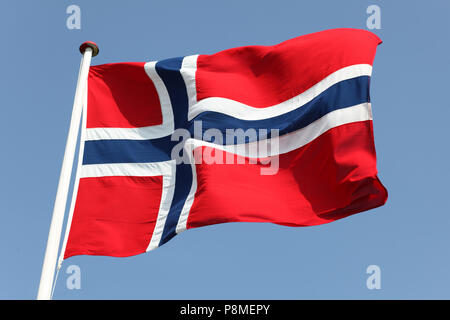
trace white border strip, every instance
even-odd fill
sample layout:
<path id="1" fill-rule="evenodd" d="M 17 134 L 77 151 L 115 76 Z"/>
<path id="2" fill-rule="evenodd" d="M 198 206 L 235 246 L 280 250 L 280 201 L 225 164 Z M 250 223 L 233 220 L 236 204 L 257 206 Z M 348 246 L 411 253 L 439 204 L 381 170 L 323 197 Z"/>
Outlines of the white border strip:
<path id="1" fill-rule="evenodd" d="M 330 129 L 346 124 L 363 121 L 372 120 L 371 103 L 364 103 L 355 106 L 339 109 L 329 113 L 307 126 L 291 133 L 275 138 L 279 141 L 273 141 L 273 139 L 267 139 L 268 148 L 262 148 L 264 152 L 259 154 L 258 149 L 250 146 L 260 142 L 253 142 L 248 144 L 230 145 L 223 146 L 195 139 L 188 139 L 185 144 L 184 151 L 189 157 L 192 169 L 193 177 L 193 181 L 190 191 L 179 218 L 176 229 L 177 234 L 187 229 L 187 224 L 188 218 L 195 196 L 197 189 L 197 182 L 196 167 L 194 159 L 193 150 L 198 147 L 202 146 L 206 146 L 243 156 L 251 158 L 264 158 L 286 153 L 299 148 L 311 142 Z M 268 150 L 275 151 L 271 153 L 263 153 Z"/>
<path id="2" fill-rule="evenodd" d="M 187 91 L 189 104 L 189 110 L 197 103 L 196 86 L 196 75 L 198 55 L 190 55 L 192 56 L 187 56 L 183 58 L 182 65 L 180 71 L 185 83 Z"/>
<path id="3" fill-rule="evenodd" d="M 175 188 L 176 172 L 176 162 L 173 160 L 170 161 L 170 172 L 163 174 L 163 182 L 161 200 L 157 219 L 152 235 L 151 239 L 148 246 L 146 250 L 147 252 L 154 249 L 158 247 L 163 233 L 167 217 L 171 207 Z"/>
<path id="4" fill-rule="evenodd" d="M 157 91 L 161 107 L 163 123 L 159 125 L 135 128 L 107 128 L 103 127 L 97 128 L 90 128 L 86 129 L 86 141 L 95 140 L 128 139 L 129 140 L 143 140 L 160 138 L 171 134 L 174 130 L 174 122 L 173 111 L 169 95 L 165 86 L 162 80 L 157 73 L 156 68 L 155 70 L 156 61 L 146 63 L 144 67 L 147 74 L 154 84 Z"/>
<path id="5" fill-rule="evenodd" d="M 372 73 L 372 66 L 368 64 L 358 64 L 345 67 L 334 72 L 302 93 L 290 99 L 276 105 L 264 108 L 256 108 L 230 99 L 219 97 L 213 97 L 207 98 L 197 101 L 196 92 L 195 76 L 197 56 L 195 56 L 195 65 L 194 62 L 194 57 L 186 57 L 183 61 L 183 78 L 188 89 L 189 105 L 188 120 L 191 120 L 203 112 L 210 111 L 221 113 L 243 120 L 260 120 L 275 117 L 299 108 L 312 100 L 333 85 L 342 81 L 361 76 L 370 76 Z"/>
<path id="6" fill-rule="evenodd" d="M 184 204 L 179 217 L 176 228 L 176 233 L 179 234 L 187 229 L 187 222 L 190 211 L 191 208 L 195 199 L 195 194 L 197 190 L 197 181 L 196 168 L 193 151 L 195 147 L 193 143 L 188 142 L 194 139 L 188 139 L 185 144 L 183 152 L 188 156 L 191 165 L 192 173 L 192 183 L 191 188 L 187 197 Z"/>
<path id="7" fill-rule="evenodd" d="M 170 175 L 172 172 L 172 167 L 176 160 L 171 160 L 167 161 L 146 163 L 113 163 L 95 164 L 83 165 L 81 169 L 81 178 L 97 177 L 116 176 L 151 176 Z"/>

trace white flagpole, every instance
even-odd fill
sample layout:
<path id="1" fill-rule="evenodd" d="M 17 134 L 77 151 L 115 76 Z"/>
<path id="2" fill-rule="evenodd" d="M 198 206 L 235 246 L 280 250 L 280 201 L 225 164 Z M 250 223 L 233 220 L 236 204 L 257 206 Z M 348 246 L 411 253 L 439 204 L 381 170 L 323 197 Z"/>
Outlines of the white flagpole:
<path id="1" fill-rule="evenodd" d="M 81 118 L 83 104 L 91 58 L 97 55 L 99 50 L 96 44 L 92 42 L 85 42 L 80 47 L 80 51 L 83 55 L 81 61 L 74 100 L 71 119 L 64 155 L 57 191 L 47 243 L 39 287 L 37 298 L 39 300 L 51 300 L 52 287 L 58 255 L 66 205 L 71 177 L 73 163 Z"/>

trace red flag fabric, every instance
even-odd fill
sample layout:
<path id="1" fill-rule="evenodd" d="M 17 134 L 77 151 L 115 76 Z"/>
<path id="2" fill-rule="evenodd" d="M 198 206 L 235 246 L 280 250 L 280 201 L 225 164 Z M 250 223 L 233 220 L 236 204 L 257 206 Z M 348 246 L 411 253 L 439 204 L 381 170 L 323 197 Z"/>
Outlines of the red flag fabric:
<path id="1" fill-rule="evenodd" d="M 80 254 L 118 256 L 130 256 L 157 248 L 184 230 L 225 222 L 269 222 L 289 226 L 309 226 L 323 224 L 383 205 L 387 199 L 387 191 L 378 178 L 369 87 L 373 61 L 380 39 L 371 32 L 355 29 L 333 29 L 302 36 L 271 46 L 249 46 L 230 49 L 210 55 L 196 55 L 142 63 L 117 63 L 94 66 L 90 69 L 81 140 L 80 157 L 63 253 L 64 258 Z"/>

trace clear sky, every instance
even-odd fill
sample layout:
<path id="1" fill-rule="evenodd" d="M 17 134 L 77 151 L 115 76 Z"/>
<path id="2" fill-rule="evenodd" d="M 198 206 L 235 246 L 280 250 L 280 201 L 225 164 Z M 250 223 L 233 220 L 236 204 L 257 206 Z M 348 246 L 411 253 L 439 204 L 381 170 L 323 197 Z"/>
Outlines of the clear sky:
<path id="1" fill-rule="evenodd" d="M 54 299 L 450 299 L 450 271 L 449 141 L 448 126 L 450 107 L 446 94 L 450 86 L 449 0 L 397 1 L 359 0 L 325 1 L 209 0 L 174 1 L 168 0 L 130 1 L 37 1 L 9 0 L 0 2 L 1 76 L 0 139 L 1 143 L 0 214 L 0 299 L 34 299 L 37 292 L 52 211 L 69 122 L 80 60 L 79 45 L 86 40 L 97 41 L 101 53 L 93 59 L 93 64 L 132 61 L 149 61 L 200 53 L 207 54 L 242 45 L 271 45 L 301 35 L 331 28 L 349 27 L 366 29 L 367 7 L 375 3 L 381 10 L 381 30 L 373 30 L 383 41 L 375 58 L 371 89 L 379 177 L 389 191 L 389 199 L 385 206 L 325 225 L 301 228 L 255 223 L 236 223 L 217 225 L 186 231 L 153 252 L 127 258 L 77 256 L 64 261 L 54 293 Z M 66 27 L 66 8 L 73 4 L 81 8 L 81 30 L 71 30 Z M 369 290 L 366 286 L 368 265 L 379 265 L 381 272 L 381 290 Z M 75 264 L 81 269 L 81 290 L 68 290 L 66 268 Z"/>

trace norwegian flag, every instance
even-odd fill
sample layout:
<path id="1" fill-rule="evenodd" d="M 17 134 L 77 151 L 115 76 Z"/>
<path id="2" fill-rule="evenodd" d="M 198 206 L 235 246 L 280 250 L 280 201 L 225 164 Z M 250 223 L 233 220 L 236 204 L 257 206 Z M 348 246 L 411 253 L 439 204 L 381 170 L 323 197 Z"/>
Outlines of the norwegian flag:
<path id="1" fill-rule="evenodd" d="M 289 226 L 307 226 L 323 224 L 383 205 L 387 199 L 387 192 L 377 176 L 369 86 L 375 52 L 380 39 L 371 32 L 355 29 L 333 29 L 298 37 L 273 46 L 249 46 L 230 49 L 211 55 L 196 55 L 144 63 L 118 63 L 99 65 L 90 68 L 87 89 L 87 102 L 84 106 L 79 162 L 63 251 L 64 258 L 76 255 L 130 256 L 146 252 L 160 246 L 184 230 L 213 224 L 229 222 L 269 222 Z M 238 130 L 247 134 L 244 140 L 227 138 Z M 267 148 L 255 148 L 265 141 Z"/>

